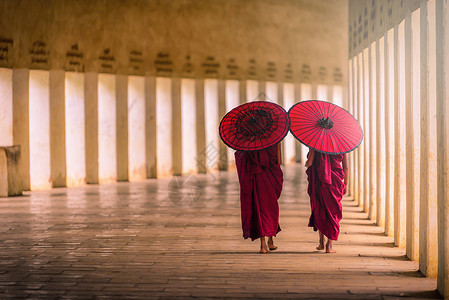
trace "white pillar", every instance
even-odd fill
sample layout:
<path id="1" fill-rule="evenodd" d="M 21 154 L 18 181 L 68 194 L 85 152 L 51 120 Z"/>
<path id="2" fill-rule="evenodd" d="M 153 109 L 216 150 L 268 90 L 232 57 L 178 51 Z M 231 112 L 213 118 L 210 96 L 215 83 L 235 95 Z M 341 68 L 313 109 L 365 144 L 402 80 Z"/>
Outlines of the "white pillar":
<path id="1" fill-rule="evenodd" d="M 364 125 L 364 109 L 365 85 L 364 78 L 365 74 L 364 67 L 364 51 L 358 54 L 358 96 L 356 100 L 357 103 L 356 108 L 357 106 L 356 112 L 357 118 L 364 132 L 364 139 L 360 145 L 355 151 L 357 152 L 357 182 L 356 186 L 358 192 L 357 195 L 357 201 L 360 207 L 365 211 L 364 186 L 364 152 L 364 144 L 366 140 L 367 130 Z"/>
<path id="2" fill-rule="evenodd" d="M 385 223 L 386 229 L 386 234 L 390 236 L 394 236 L 394 95 L 395 91 L 394 78 L 394 29 L 390 29 L 387 33 L 386 48 L 387 46 L 386 61 L 387 59 L 386 68 L 386 76 L 385 81 L 386 89 L 385 108 L 386 118 L 385 122 L 386 134 L 386 144 L 387 146 L 386 153 L 386 219 Z"/>
<path id="3" fill-rule="evenodd" d="M 66 152 L 66 147 L 65 116 L 66 118 L 65 109 L 65 72 L 62 70 L 50 70 L 49 81 L 49 107 L 50 111 L 49 115 L 50 137 L 50 168 L 52 187 L 63 187 L 67 186 Z"/>
<path id="4" fill-rule="evenodd" d="M 421 1 L 420 15 L 421 19 L 421 117 L 421 161 L 420 208 L 420 256 L 419 260 L 421 272 L 429 277 L 436 277 L 438 264 L 438 247 L 435 246 L 438 242 L 437 238 L 438 234 L 437 217 L 437 187 L 436 134 L 436 53 L 435 10 L 435 0 Z"/>
<path id="5" fill-rule="evenodd" d="M 300 86 L 300 93 L 301 93 L 300 97 L 300 101 L 312 100 L 312 85 L 308 83 L 301 83 Z M 305 163 L 305 162 L 307 159 L 307 155 L 309 150 L 305 145 L 301 144 L 301 153 L 302 157 L 301 161 Z"/>
<path id="6" fill-rule="evenodd" d="M 420 178 L 420 81 L 420 11 L 419 9 L 406 17 L 406 49 L 408 49 L 406 57 L 406 65 L 410 67 L 405 71 L 411 75 L 406 82 L 410 85 L 405 91 L 411 94 L 405 99 L 410 99 L 407 106 L 407 117 L 406 121 L 407 127 L 407 138 L 406 142 L 407 148 L 407 167 L 406 171 L 407 177 L 407 196 L 407 254 L 410 259 L 414 261 L 419 261 L 419 222 Z M 412 23 L 407 26 L 408 22 Z"/>
<path id="7" fill-rule="evenodd" d="M 283 99 L 278 99 L 278 86 L 276 82 L 268 81 L 265 84 L 265 93 L 267 97 L 267 100 L 269 100 L 272 102 L 277 103 L 281 103 L 279 102 Z"/>
<path id="8" fill-rule="evenodd" d="M 219 125 L 218 114 L 218 79 L 204 79 L 204 103 L 205 119 L 206 141 L 206 146 L 205 150 L 207 171 L 218 171 L 219 150 L 218 123 Z"/>
<path id="9" fill-rule="evenodd" d="M 85 155 L 86 151 L 85 142 L 85 114 L 84 73 L 66 72 L 65 75 L 65 134 L 67 181 L 67 187 L 82 185 L 86 183 L 86 160 Z"/>
<path id="10" fill-rule="evenodd" d="M 319 100 L 323 101 L 327 101 L 331 102 L 329 98 L 328 100 L 328 89 L 327 85 L 319 84 L 318 83 L 316 87 L 317 91 L 317 95 L 316 99 Z"/>
<path id="11" fill-rule="evenodd" d="M 196 123 L 196 104 L 195 81 L 194 79 L 181 79 L 181 108 L 182 130 L 182 174 L 191 174 L 197 172 L 197 162 L 196 158 L 197 152 Z"/>
<path id="12" fill-rule="evenodd" d="M 438 281 L 437 286 L 440 293 L 444 298 L 449 298 L 449 201 L 449 154 L 447 150 L 449 147 L 449 120 L 449 95 L 448 91 L 449 81 L 449 27 L 449 10 L 447 1 L 436 1 L 436 20 L 437 36 L 436 40 L 441 42 L 442 46 L 437 48 L 437 63 L 438 67 L 437 76 L 437 110 L 438 160 L 438 230 L 439 234 L 438 239 L 438 263 Z"/>
<path id="13" fill-rule="evenodd" d="M 172 140 L 172 155 L 173 175 L 182 175 L 182 134 L 183 128 L 182 128 L 181 95 L 181 80 L 178 76 L 172 79 L 172 114 L 171 118 L 172 126 L 172 134 L 171 132 Z"/>
<path id="14" fill-rule="evenodd" d="M 49 78 L 49 71 L 39 70 L 31 70 L 29 76 L 29 86 L 30 90 L 29 95 L 29 101 L 30 117 L 29 121 L 30 151 L 30 181 L 32 190 L 45 189 L 49 189 L 52 187 L 51 182 L 50 159 L 50 130 Z"/>
<path id="15" fill-rule="evenodd" d="M 115 75 L 115 85 L 116 93 L 115 91 L 116 105 L 116 115 L 115 119 L 116 125 L 116 165 L 117 169 L 116 174 L 116 181 L 128 181 L 128 169 L 129 171 L 128 162 L 129 158 L 128 151 L 128 79 L 126 75 Z"/>
<path id="16" fill-rule="evenodd" d="M 99 145 L 98 130 L 99 126 L 98 117 L 98 74 L 89 72 L 84 74 L 84 91 L 85 105 L 84 103 L 85 111 L 85 152 L 86 166 L 85 164 L 86 172 L 86 182 L 92 184 L 99 184 Z"/>
<path id="17" fill-rule="evenodd" d="M 394 237 L 396 246 L 403 248 L 405 247 L 406 228 L 406 199 L 405 164 L 405 135 L 406 131 L 405 120 L 405 102 L 405 41 L 404 20 L 395 29 L 395 82 L 396 86 L 395 91 L 395 126 L 395 152 L 394 193 L 394 209 L 395 213 L 394 220 L 395 224 Z"/>
<path id="18" fill-rule="evenodd" d="M 259 94 L 259 82 L 255 80 L 247 80 L 246 83 L 246 101 L 249 102 L 254 101 L 255 99 Z"/>
<path id="19" fill-rule="evenodd" d="M 13 145 L 20 145 L 21 149 L 20 176 L 22 178 L 23 190 L 30 190 L 30 140 L 29 133 L 30 135 L 29 124 L 30 120 L 29 115 L 30 110 L 29 107 L 30 102 L 29 99 L 29 69 L 14 69 L 13 72 Z"/>
<path id="20" fill-rule="evenodd" d="M 376 222 L 380 227 L 385 228 L 385 200 L 386 196 L 385 185 L 385 174 L 386 170 L 385 161 L 385 151 L 386 147 L 385 132 L 385 62 L 385 47 L 384 38 L 382 35 L 379 39 L 376 51 L 377 53 L 377 59 L 376 64 L 377 74 L 377 105 L 376 109 L 377 115 L 377 162 L 376 185 L 377 211 Z"/>
<path id="21" fill-rule="evenodd" d="M 339 85 L 333 85 L 332 88 L 333 92 L 332 93 L 332 103 L 333 103 L 341 107 L 344 107 L 343 102 L 343 86 Z M 351 87 L 348 89 L 351 90 Z M 347 107 L 344 109 L 348 109 Z"/>
<path id="22" fill-rule="evenodd" d="M 98 165 L 99 183 L 111 183 L 117 181 L 117 155 L 116 140 L 117 136 L 116 127 L 116 80 L 115 75 L 109 74 L 99 74 L 98 77 Z"/>
<path id="23" fill-rule="evenodd" d="M 377 201 L 376 197 L 377 179 L 377 171 L 376 167 L 377 163 L 377 108 L 376 104 L 377 102 L 377 72 L 376 65 L 377 65 L 376 52 L 377 42 L 373 42 L 370 49 L 369 66 L 370 77 L 369 96 L 369 111 L 368 109 L 369 126 L 369 186 L 368 196 L 369 202 L 369 218 L 376 221 L 377 213 Z"/>
<path id="24" fill-rule="evenodd" d="M 292 134 L 287 134 L 284 145 L 284 164 L 294 164 L 296 159 L 295 139 Z M 293 83 L 284 83 L 283 88 L 283 105 L 285 110 L 287 111 L 294 105 L 295 101 L 295 87 Z"/>
<path id="25" fill-rule="evenodd" d="M 157 137 L 156 95 L 156 77 L 152 76 L 145 76 L 144 82 L 145 86 L 145 146 L 146 174 L 147 178 L 157 178 Z"/>
<path id="26" fill-rule="evenodd" d="M 13 81 L 13 70 L 5 68 L 0 68 L 0 108 L 0 146 L 13 146 Z"/>
<path id="27" fill-rule="evenodd" d="M 156 119 L 157 127 L 156 140 L 157 178 L 170 177 L 173 173 L 172 150 L 172 79 L 163 77 L 156 77 Z"/>
<path id="28" fill-rule="evenodd" d="M 227 80 L 226 83 L 226 113 L 233 109 L 234 108 L 240 105 L 239 86 L 239 81 L 235 80 Z M 234 149 L 228 147 L 227 152 L 228 170 L 234 170 L 235 168 L 235 159 L 234 154 L 235 150 L 232 150 Z"/>
<path id="29" fill-rule="evenodd" d="M 128 76 L 128 106 L 127 110 L 128 114 L 128 175 L 129 181 L 133 181 L 144 180 L 147 176 L 145 147 L 146 143 L 145 126 L 145 78 L 141 76 Z"/>
<path id="30" fill-rule="evenodd" d="M 369 112 L 370 83 L 370 47 L 364 49 L 363 54 L 363 86 L 364 96 L 360 99 L 363 103 L 361 107 L 362 115 L 363 116 L 361 120 L 365 133 L 365 137 L 362 143 L 363 151 L 363 192 L 362 194 L 364 211 L 370 214 L 369 207 L 369 181 L 370 183 L 369 174 L 369 164 L 370 150 L 369 143 L 371 135 L 369 124 L 370 115 Z"/>
<path id="31" fill-rule="evenodd" d="M 417 261 L 419 260 L 419 227 L 420 176 L 421 172 L 420 168 L 421 150 L 421 101 L 420 88 L 421 68 L 420 63 L 421 59 L 420 54 L 420 10 L 418 9 L 412 13 L 412 34 L 411 59 L 411 90 L 412 96 L 410 108 L 411 108 L 411 122 L 414 124 L 411 126 L 413 139 L 411 142 L 407 141 L 407 145 L 411 144 L 412 151 L 407 151 L 412 162 L 409 166 L 411 172 L 407 171 L 407 179 L 411 181 L 407 186 L 407 192 L 412 192 L 407 196 L 407 200 L 410 204 L 410 214 L 407 215 L 407 219 L 411 224 L 411 249 L 409 249 L 410 259 Z M 407 123 L 408 126 L 412 125 Z"/>

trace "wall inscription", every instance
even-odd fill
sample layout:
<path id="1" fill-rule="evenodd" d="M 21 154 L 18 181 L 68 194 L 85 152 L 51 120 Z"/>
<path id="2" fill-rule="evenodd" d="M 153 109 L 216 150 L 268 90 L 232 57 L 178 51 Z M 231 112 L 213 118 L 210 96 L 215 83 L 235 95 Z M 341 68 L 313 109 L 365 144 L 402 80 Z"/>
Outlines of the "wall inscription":
<path id="1" fill-rule="evenodd" d="M 141 51 L 137 50 L 131 50 L 129 54 L 129 73 L 134 74 L 142 74 L 143 72 L 143 62 L 144 64 L 143 58 L 143 54 Z"/>
<path id="2" fill-rule="evenodd" d="M 83 57 L 83 52 L 79 50 L 78 44 L 71 45 L 71 49 L 66 52 L 66 60 L 65 69 L 68 71 L 83 72 L 84 70 Z"/>
<path id="3" fill-rule="evenodd" d="M 13 41 L 12 39 L 4 38 L 0 37 L 0 64 L 5 65 L 7 65 L 10 61 L 10 53 L 13 45 Z"/>
<path id="4" fill-rule="evenodd" d="M 302 80 L 308 81 L 312 80 L 311 79 L 312 72 L 310 66 L 307 64 L 303 64 L 300 72 L 301 74 Z"/>
<path id="5" fill-rule="evenodd" d="M 107 49 L 104 49 L 102 54 L 98 57 L 99 63 L 100 61 L 100 66 L 99 71 L 102 72 L 110 73 L 115 71 L 115 62 L 116 62 L 115 58 L 111 53 L 111 52 L 110 48 L 105 48 Z"/>
<path id="6" fill-rule="evenodd" d="M 204 71 L 204 75 L 206 76 L 210 76 L 214 77 L 218 76 L 219 72 L 220 64 L 217 62 L 216 62 L 214 57 L 210 56 L 208 56 L 202 64 L 203 65 L 201 65 Z"/>
<path id="7" fill-rule="evenodd" d="M 47 47 L 47 44 L 42 41 L 38 40 L 34 42 L 33 41 L 32 47 L 30 51 L 31 59 L 31 66 L 34 67 L 42 68 L 46 68 L 49 66 L 49 62 L 50 52 Z"/>
<path id="8" fill-rule="evenodd" d="M 267 77 L 270 79 L 275 79 L 277 70 L 274 62 L 268 62 L 267 65 L 266 69 Z"/>
<path id="9" fill-rule="evenodd" d="M 173 71 L 173 63 L 170 57 L 170 54 L 166 52 L 159 52 L 156 57 L 156 59 L 154 62 L 156 70 L 156 74 L 158 75 L 167 76 L 171 76 L 171 75 Z"/>
<path id="10" fill-rule="evenodd" d="M 256 68 L 255 64 L 256 66 L 256 61 L 254 59 L 250 59 L 249 62 L 248 71 L 248 75 L 251 79 L 252 78 L 257 76 Z"/>
<path id="11" fill-rule="evenodd" d="M 293 70 L 291 64 L 292 63 L 288 63 L 286 66 L 285 70 L 284 71 L 284 75 L 285 79 L 289 81 L 293 80 Z"/>
<path id="12" fill-rule="evenodd" d="M 236 77 L 238 72 L 238 67 L 234 59 L 230 59 L 227 64 L 226 66 L 227 72 L 229 77 Z"/>
<path id="13" fill-rule="evenodd" d="M 334 68 L 333 74 L 333 78 L 334 82 L 338 83 L 342 83 L 343 81 L 343 76 L 342 72 L 340 68 L 336 67 L 337 68 Z"/>
<path id="14" fill-rule="evenodd" d="M 191 76 L 193 72 L 193 65 L 191 60 L 191 56 L 190 55 L 186 55 L 184 65 L 183 63 L 182 69 L 182 73 L 186 76 Z"/>
<path id="15" fill-rule="evenodd" d="M 326 79 L 327 75 L 327 71 L 326 67 L 321 66 L 319 69 L 318 74 L 318 75 L 320 79 L 320 80 L 324 81 Z"/>

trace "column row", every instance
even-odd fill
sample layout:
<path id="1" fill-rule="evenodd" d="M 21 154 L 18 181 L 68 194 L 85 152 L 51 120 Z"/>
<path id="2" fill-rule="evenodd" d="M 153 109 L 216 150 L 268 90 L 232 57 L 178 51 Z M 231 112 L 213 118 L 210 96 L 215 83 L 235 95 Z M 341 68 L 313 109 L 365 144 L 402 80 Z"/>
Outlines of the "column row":
<path id="1" fill-rule="evenodd" d="M 445 297 L 449 297 L 448 260 L 449 229 L 448 136 L 449 132 L 448 95 L 449 48 L 448 44 L 449 16 L 447 1 L 421 1 L 420 9 L 406 14 L 405 19 L 361 52 L 349 60 L 349 108 L 364 128 L 365 138 L 361 145 L 351 156 L 350 194 L 377 224 L 385 229 L 385 233 L 394 237 L 395 245 L 406 249 L 407 257 L 419 262 L 420 270 L 427 276 L 438 277 L 438 288 Z"/>
<path id="2" fill-rule="evenodd" d="M 288 109 L 297 101 L 314 98 L 329 99 L 342 106 L 345 95 L 342 86 L 334 86 L 270 82 L 205 79 L 130 76 L 92 73 L 75 73 L 56 70 L 0 69 L 0 106 L 0 145 L 21 145 L 22 158 L 21 173 L 24 180 L 24 190 L 81 185 L 87 183 L 108 183 L 118 181 L 130 181 L 228 169 L 234 167 L 233 152 L 221 142 L 218 132 L 218 126 L 222 116 L 231 109 L 246 101 L 256 100 L 260 93 L 264 92 L 267 99 L 278 103 Z M 284 163 L 294 163 L 304 158 L 306 152 L 290 134 L 283 143 Z"/>

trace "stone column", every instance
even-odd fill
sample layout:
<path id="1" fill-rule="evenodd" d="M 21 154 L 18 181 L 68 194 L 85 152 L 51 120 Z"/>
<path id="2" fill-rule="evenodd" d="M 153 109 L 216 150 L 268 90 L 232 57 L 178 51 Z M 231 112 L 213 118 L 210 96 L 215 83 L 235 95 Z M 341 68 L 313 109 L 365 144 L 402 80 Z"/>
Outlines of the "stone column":
<path id="1" fill-rule="evenodd" d="M 226 112 L 228 112 L 241 104 L 241 84 L 244 81 L 230 80 L 226 80 Z M 227 146 L 227 152 L 228 170 L 235 170 L 235 159 L 234 154 L 235 150 Z M 243 95 L 244 93 L 247 91 L 243 91 Z"/>
<path id="2" fill-rule="evenodd" d="M 376 216 L 376 224 L 385 229 L 385 150 L 386 146 L 385 135 L 385 56 L 384 36 L 381 36 L 376 44 L 376 91 L 376 104 L 377 141 L 376 150 L 377 154 L 376 175 L 376 197 L 377 201 Z"/>
<path id="3" fill-rule="evenodd" d="M 204 84 L 204 101 L 206 142 L 205 148 L 203 150 L 206 160 L 206 166 L 208 171 L 212 172 L 218 170 L 219 154 L 219 150 L 218 123 L 218 79 L 205 79 Z"/>
<path id="4" fill-rule="evenodd" d="M 125 75 L 116 75 L 116 144 L 117 166 L 117 181 L 128 181 L 128 77 Z"/>
<path id="5" fill-rule="evenodd" d="M 296 163 L 300 163 L 304 164 L 302 157 L 303 157 L 303 152 L 305 152 L 303 145 L 295 138 L 293 136 L 295 147 L 295 153 L 296 151 L 295 161 Z M 298 83 L 294 83 L 294 98 L 293 105 L 300 101 L 301 101 L 301 91 L 300 84 Z M 290 132 L 289 135 L 291 135 Z"/>
<path id="6" fill-rule="evenodd" d="M 436 136 L 436 67 L 435 4 L 435 0 L 421 1 L 420 15 L 421 17 L 421 84 L 421 151 L 420 170 L 421 174 L 420 187 L 420 243 L 419 247 L 420 251 L 419 264 L 421 272 L 429 277 L 437 277 L 438 257 L 438 242 L 437 238 L 438 234 L 437 217 L 437 192 Z"/>
<path id="7" fill-rule="evenodd" d="M 0 68 L 0 90 L 2 91 L 0 94 L 0 107 L 3 109 L 0 109 L 0 128 L 3 128 L 0 132 L 0 146 L 13 146 L 13 70 L 5 68 Z"/>
<path id="8" fill-rule="evenodd" d="M 254 80 L 247 80 L 246 83 L 246 102 L 250 102 L 252 101 L 258 96 L 259 92 L 259 82 Z"/>
<path id="9" fill-rule="evenodd" d="M 65 111 L 65 72 L 62 70 L 51 70 L 50 73 L 50 147 L 50 161 L 51 173 L 52 187 L 64 187 L 67 185 L 66 152 Z"/>
<path id="10" fill-rule="evenodd" d="M 385 233 L 390 236 L 394 236 L 394 163 L 394 116 L 394 87 L 395 89 L 394 80 L 394 29 L 390 29 L 386 34 L 385 45 L 386 49 L 385 60 L 386 58 L 385 71 L 385 90 L 386 94 L 385 99 L 385 123 L 386 145 L 386 203 L 385 225 L 386 229 Z"/>
<path id="11" fill-rule="evenodd" d="M 284 148 L 285 154 L 285 164 L 295 164 L 297 155 L 296 150 L 296 144 L 295 146 L 296 140 L 289 132 L 285 138 Z M 292 83 L 284 83 L 282 88 L 283 92 L 283 105 L 287 112 L 294 105 L 295 101 L 295 85 Z"/>
<path id="12" fill-rule="evenodd" d="M 226 112 L 226 84 L 225 80 L 220 79 L 219 81 L 218 79 L 218 115 L 216 127 L 218 129 L 221 119 L 225 116 Z M 228 168 L 227 151 L 227 147 L 218 136 L 219 148 L 219 153 L 218 164 L 219 170 L 226 171 Z"/>
<path id="13" fill-rule="evenodd" d="M 65 145 L 66 155 L 65 159 L 66 163 L 67 182 L 67 186 L 73 186 L 84 185 L 86 182 L 86 161 L 85 157 L 86 153 L 85 132 L 85 126 L 86 122 L 85 115 L 85 77 L 84 73 L 72 72 L 65 72 Z"/>
<path id="14" fill-rule="evenodd" d="M 363 122 L 363 109 L 364 87 L 364 57 L 363 52 L 358 54 L 358 92 L 356 102 L 356 115 L 358 120 L 364 131 L 364 140 L 356 150 L 357 154 L 356 173 L 357 177 L 356 182 L 356 187 L 357 191 L 356 198 L 358 205 L 364 209 L 364 201 L 363 197 L 364 193 L 363 191 L 364 185 L 364 147 L 364 142 L 366 138 L 366 129 Z"/>
<path id="15" fill-rule="evenodd" d="M 181 108 L 182 130 L 182 173 L 186 175 L 188 174 L 197 173 L 197 147 L 196 128 L 197 130 L 196 121 L 196 104 L 195 83 L 195 79 L 185 78 L 181 80 Z"/>
<path id="16" fill-rule="evenodd" d="M 373 220 L 377 220 L 377 201 L 376 194 L 377 182 L 376 184 L 377 176 L 376 172 L 377 158 L 377 108 L 376 104 L 377 100 L 377 55 L 376 57 L 377 40 L 371 44 L 370 50 L 369 65 L 370 88 L 369 86 L 370 95 L 369 96 L 369 112 L 368 112 L 370 132 L 369 145 L 369 193 L 369 219 Z"/>
<path id="17" fill-rule="evenodd" d="M 239 81 L 239 98 L 240 104 L 246 103 L 247 101 L 247 82 L 246 80 L 243 80 Z"/>
<path id="18" fill-rule="evenodd" d="M 156 136 L 157 132 L 156 128 L 157 124 L 156 113 L 156 80 L 154 76 L 146 76 L 145 79 L 145 133 L 145 146 L 146 168 L 146 173 L 147 178 L 157 178 L 157 155 L 156 144 L 157 138 Z"/>
<path id="19" fill-rule="evenodd" d="M 395 98 L 394 103 L 395 119 L 395 149 L 394 158 L 395 162 L 394 181 L 394 235 L 395 245 L 402 248 L 405 248 L 406 206 L 405 157 L 405 135 L 406 131 L 405 120 L 406 105 L 405 94 L 405 49 L 404 20 L 397 26 L 395 26 Z"/>
<path id="20" fill-rule="evenodd" d="M 206 162 L 206 135 L 204 101 L 204 79 L 198 79 L 196 82 L 196 88 L 195 92 L 196 96 L 196 121 L 197 149 L 197 165 L 199 173 L 207 173 Z"/>
<path id="21" fill-rule="evenodd" d="M 350 89 L 349 98 L 349 103 L 348 108 L 349 112 L 355 116 L 354 109 L 354 103 L 356 95 L 356 73 L 355 64 L 356 58 L 355 56 L 350 59 L 349 66 L 349 85 Z M 348 154 L 349 164 L 349 185 L 348 194 L 354 198 L 354 183 L 355 179 L 354 175 L 355 169 L 354 165 L 355 163 L 355 154 L 353 150 L 352 152 Z"/>
<path id="22" fill-rule="evenodd" d="M 98 77 L 98 163 L 99 183 L 112 183 L 117 181 L 117 117 L 116 109 L 117 99 L 116 76 L 113 74 L 99 74 Z"/>
<path id="23" fill-rule="evenodd" d="M 30 152 L 29 129 L 29 69 L 13 69 L 13 93 L 12 91 L 13 98 L 12 108 L 13 114 L 13 124 L 12 128 L 13 142 L 14 145 L 20 145 L 21 149 L 21 161 L 19 167 L 19 174 L 23 181 L 23 190 L 30 190 Z"/>
<path id="24" fill-rule="evenodd" d="M 419 101 L 419 64 L 419 12 L 412 15 L 408 12 L 405 19 L 405 94 L 408 103 L 405 108 L 406 116 L 405 115 L 406 127 L 406 178 L 406 251 L 407 257 L 414 261 L 419 260 L 419 245 L 418 241 L 419 219 L 419 211 L 416 210 L 419 208 L 419 175 L 419 149 L 415 149 L 419 141 L 419 121 Z"/>
<path id="25" fill-rule="evenodd" d="M 370 149 L 369 145 L 371 137 L 369 122 L 370 117 L 369 110 L 370 86 L 370 54 L 371 50 L 370 47 L 364 48 L 363 55 L 363 98 L 361 98 L 362 103 L 361 110 L 363 127 L 365 128 L 365 137 L 362 143 L 363 151 L 363 192 L 362 194 L 364 211 L 370 215 L 369 206 L 369 174 L 369 165 Z"/>
<path id="26" fill-rule="evenodd" d="M 98 157 L 99 153 L 98 144 L 98 73 L 85 73 L 84 90 L 85 106 L 84 104 L 85 120 L 85 154 L 86 182 L 90 184 L 98 184 L 99 180 Z"/>
<path id="27" fill-rule="evenodd" d="M 128 105 L 127 109 L 128 115 L 128 177 L 129 181 L 136 181 L 145 179 L 147 177 L 146 162 L 146 140 L 145 127 L 146 123 L 145 102 L 145 77 L 141 76 L 128 76 Z"/>
<path id="28" fill-rule="evenodd" d="M 50 72 L 46 70 L 30 70 L 29 79 L 30 79 L 29 88 L 29 109 L 30 117 L 29 121 L 30 151 L 30 181 L 32 190 L 50 189 L 52 187 L 51 180 L 51 169 L 50 165 L 51 161 L 50 152 Z"/>
<path id="29" fill-rule="evenodd" d="M 183 161 L 182 152 L 182 129 L 181 108 L 181 79 L 177 77 L 172 79 L 172 117 L 171 115 L 172 123 L 172 151 L 173 171 L 173 175 L 182 175 L 182 159 Z"/>
<path id="30" fill-rule="evenodd" d="M 449 298 L 449 156 L 448 152 L 449 146 L 449 95 L 448 91 L 449 83 L 449 27 L 449 10 L 447 1 L 436 1 L 436 23 L 437 25 L 436 40 L 441 41 L 442 47 L 437 47 L 437 75 L 437 126 L 438 148 L 437 152 L 438 166 L 438 247 L 438 281 L 437 285 L 440 293 L 444 298 Z"/>
<path id="31" fill-rule="evenodd" d="M 156 77 L 156 127 L 157 131 L 156 136 L 156 142 L 157 150 L 156 148 L 157 166 L 157 177 L 160 178 L 168 177 L 173 175 L 172 134 L 172 80 L 171 78 L 161 77 Z"/>

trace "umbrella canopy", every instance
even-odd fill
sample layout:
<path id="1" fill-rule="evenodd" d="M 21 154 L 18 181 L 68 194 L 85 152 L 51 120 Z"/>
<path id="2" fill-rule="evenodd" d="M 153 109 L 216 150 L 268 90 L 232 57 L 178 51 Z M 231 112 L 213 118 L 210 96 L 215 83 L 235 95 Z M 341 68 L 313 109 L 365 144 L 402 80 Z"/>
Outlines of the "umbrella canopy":
<path id="1" fill-rule="evenodd" d="M 357 120 L 346 110 L 336 105 L 329 102 L 316 100 L 309 100 L 307 101 L 299 102 L 290 108 L 288 113 L 291 123 L 290 131 L 299 141 L 308 147 L 320 152 L 331 154 L 341 154 L 349 152 L 353 150 L 359 146 L 363 138 L 363 132 Z"/>
<path id="2" fill-rule="evenodd" d="M 261 150 L 272 146 L 278 143 L 285 137 L 288 132 L 290 123 L 287 113 L 282 107 L 274 103 L 266 101 L 255 101 L 246 103 L 234 108 L 225 115 L 221 121 L 219 128 L 220 137 L 226 145 L 236 150 L 251 151 Z"/>

